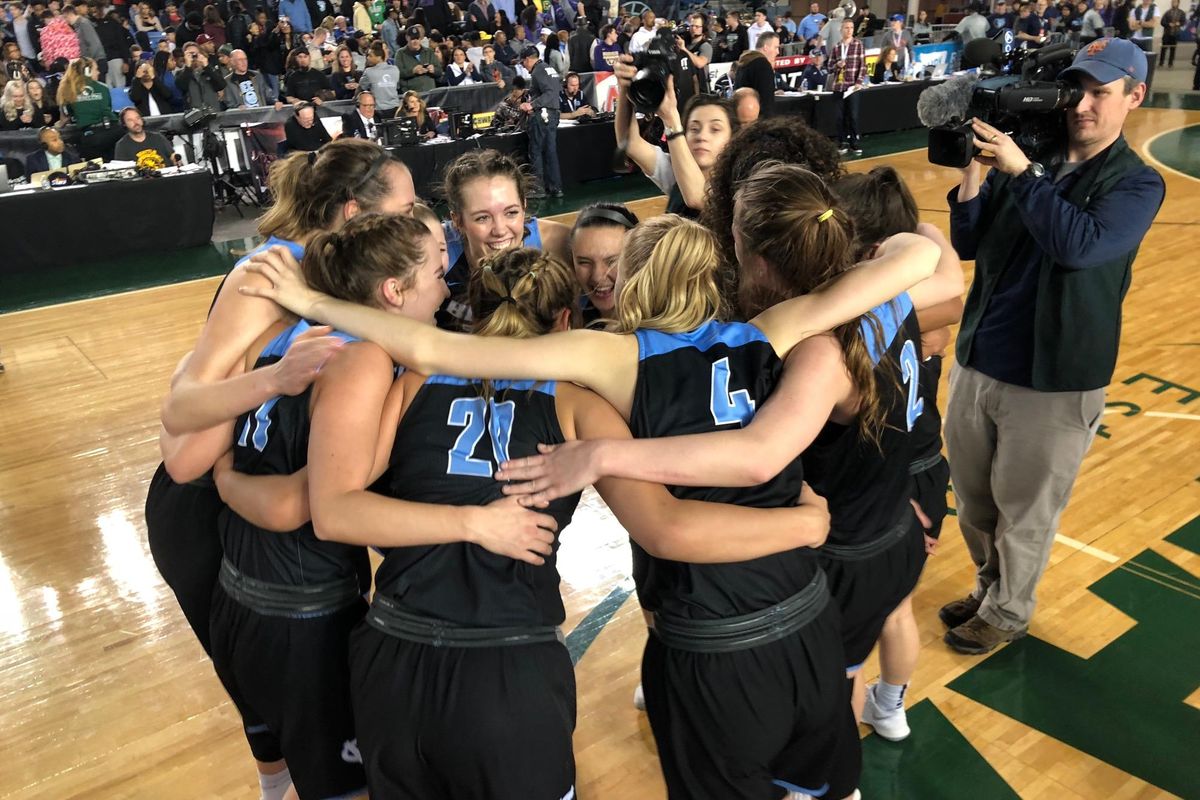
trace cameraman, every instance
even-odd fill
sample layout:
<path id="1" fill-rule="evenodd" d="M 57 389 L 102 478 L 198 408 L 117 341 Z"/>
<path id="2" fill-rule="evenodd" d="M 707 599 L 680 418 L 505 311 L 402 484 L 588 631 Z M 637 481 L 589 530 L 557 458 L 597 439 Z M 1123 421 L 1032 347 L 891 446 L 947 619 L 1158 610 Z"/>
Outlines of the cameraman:
<path id="1" fill-rule="evenodd" d="M 209 108 L 215 111 L 221 111 L 226 81 L 217 64 L 210 61 L 195 42 L 189 42 L 184 48 L 183 68 L 178 71 L 176 78 L 177 87 L 186 99 L 186 107 L 190 109 Z"/>
<path id="2" fill-rule="evenodd" d="M 971 595 L 944 606 L 938 615 L 950 629 L 944 641 L 960 653 L 981 654 L 1025 634 L 1033 614 L 1035 588 L 1047 564 L 1057 525 L 1083 458 L 1097 430 L 1117 356 L 1122 300 L 1129 286 L 1134 257 L 1164 198 L 1164 179 L 1137 156 L 1121 134 L 1124 120 L 1146 97 L 1147 56 L 1134 43 L 1119 39 L 1101 39 L 1079 52 L 1062 77 L 1078 78 L 1084 93 L 1079 105 L 1066 112 L 1066 152 L 1046 169 L 1029 159 L 1008 134 L 975 119 L 974 144 L 982 152 L 964 172 L 961 184 L 949 194 L 952 241 L 961 259 L 977 261 L 956 346 L 957 368 L 952 371 L 945 434 L 961 530 L 978 572 Z M 981 166 L 994 167 L 983 181 Z"/>

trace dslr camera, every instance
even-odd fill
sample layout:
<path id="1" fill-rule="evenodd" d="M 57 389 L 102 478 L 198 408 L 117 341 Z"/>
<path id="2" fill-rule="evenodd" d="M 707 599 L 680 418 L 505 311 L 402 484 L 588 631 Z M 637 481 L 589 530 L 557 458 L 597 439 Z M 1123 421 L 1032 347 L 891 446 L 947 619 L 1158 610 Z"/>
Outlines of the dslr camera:
<path id="1" fill-rule="evenodd" d="M 972 91 L 965 116 L 929 130 L 928 155 L 930 163 L 964 169 L 980 151 L 974 145 L 970 119 L 977 118 L 1009 134 L 1031 160 L 1042 161 L 1063 145 L 1066 133 L 1066 110 L 1077 106 L 1084 94 L 1077 81 L 1057 79 L 1058 74 L 1071 65 L 1076 51 L 1067 42 L 1035 50 L 1014 50 L 1002 57 L 999 65 L 986 65 Z"/>
<path id="2" fill-rule="evenodd" d="M 657 110 L 666 93 L 667 81 L 672 73 L 671 66 L 672 60 L 678 57 L 675 40 L 676 34 L 673 30 L 665 27 L 659 29 L 642 52 L 634 54 L 634 65 L 638 70 L 631 82 L 629 89 L 629 98 L 638 112 L 649 114 Z"/>

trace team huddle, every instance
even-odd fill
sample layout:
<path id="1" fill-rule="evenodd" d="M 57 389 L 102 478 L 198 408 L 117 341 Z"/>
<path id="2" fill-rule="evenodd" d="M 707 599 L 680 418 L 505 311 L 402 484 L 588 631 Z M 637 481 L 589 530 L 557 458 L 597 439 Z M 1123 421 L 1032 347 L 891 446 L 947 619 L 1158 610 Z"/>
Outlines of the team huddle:
<path id="1" fill-rule="evenodd" d="M 935 227 L 918 224 L 916 204 L 890 167 L 827 182 L 806 163 L 741 162 L 733 151 L 719 158 L 712 181 L 735 187 L 721 224 L 668 214 L 641 221 L 624 205 L 604 203 L 584 208 L 572 227 L 527 216 L 525 177 L 509 158 L 490 150 L 466 153 L 446 169 L 447 222 L 417 202 L 408 170 L 371 142 L 343 139 L 275 164 L 271 178 L 276 202 L 259 224 L 266 242 L 223 281 L 196 346 L 178 367 L 163 407 L 162 455 L 146 504 L 152 554 L 241 716 L 265 798 L 573 798 L 576 679 L 560 628 L 565 618 L 555 554 L 585 486 L 593 485 L 632 540 L 632 576 L 647 625 L 640 688 L 670 798 L 856 798 L 862 763 L 858 719 L 889 739 L 906 736 L 902 699 L 920 648 L 909 600 L 945 516 L 947 482 L 936 396 L 946 329 L 961 313 L 962 273 L 957 254 Z M 878 642 L 883 679 L 863 688 L 858 670 Z M 372 577 L 368 547 L 383 557 Z"/>

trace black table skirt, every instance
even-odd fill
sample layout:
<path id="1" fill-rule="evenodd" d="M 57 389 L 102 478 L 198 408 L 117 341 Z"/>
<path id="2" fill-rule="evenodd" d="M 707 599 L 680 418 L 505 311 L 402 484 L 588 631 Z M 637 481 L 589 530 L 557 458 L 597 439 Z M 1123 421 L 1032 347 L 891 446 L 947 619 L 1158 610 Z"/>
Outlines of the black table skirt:
<path id="1" fill-rule="evenodd" d="M 212 236 L 214 217 L 212 181 L 208 171 L 180 175 L 39 191 L 29 194 L 0 194 L 0 240 L 6 243 L 0 263 L 0 274 L 25 273 L 83 263 L 112 259 L 136 253 L 161 252 L 166 259 L 178 249 L 208 244 Z"/>
<path id="2" fill-rule="evenodd" d="M 527 163 L 528 137 L 524 132 L 502 136 L 481 136 L 472 139 L 445 143 L 388 148 L 411 169 L 418 196 L 428 199 L 445 199 L 442 184 L 445 168 L 458 156 L 473 149 L 494 149 L 512 156 L 520 163 Z M 564 187 L 614 175 L 613 162 L 616 147 L 615 133 L 612 124 L 586 124 L 558 128 L 558 154 Z"/>
<path id="3" fill-rule="evenodd" d="M 911 129 L 923 127 L 916 113 L 917 100 L 922 91 L 932 85 L 933 81 L 915 81 L 911 82 L 880 85 L 852 94 L 850 101 L 859 103 L 859 132 L 864 135 Z M 800 116 L 819 132 L 831 137 L 837 137 L 842 105 L 846 100 L 837 94 L 823 95 L 807 95 L 796 97 L 775 97 L 776 115 L 791 115 Z"/>

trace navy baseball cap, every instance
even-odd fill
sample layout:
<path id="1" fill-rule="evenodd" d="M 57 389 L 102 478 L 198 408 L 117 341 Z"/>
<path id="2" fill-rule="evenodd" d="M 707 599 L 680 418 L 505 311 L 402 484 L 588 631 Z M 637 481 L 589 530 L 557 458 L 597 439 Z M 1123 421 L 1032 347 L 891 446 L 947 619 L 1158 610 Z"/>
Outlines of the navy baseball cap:
<path id="1" fill-rule="evenodd" d="M 1103 84 L 1109 83 L 1122 78 L 1129 77 L 1140 83 L 1146 80 L 1148 68 L 1145 51 L 1129 40 L 1114 38 L 1103 38 L 1095 41 L 1078 52 L 1071 67 L 1060 73 L 1060 78 L 1072 73 L 1086 75 Z"/>
<path id="2" fill-rule="evenodd" d="M 904 22 L 906 17 L 902 14 L 897 13 L 892 15 L 889 19 L 891 21 L 895 21 Z"/>

